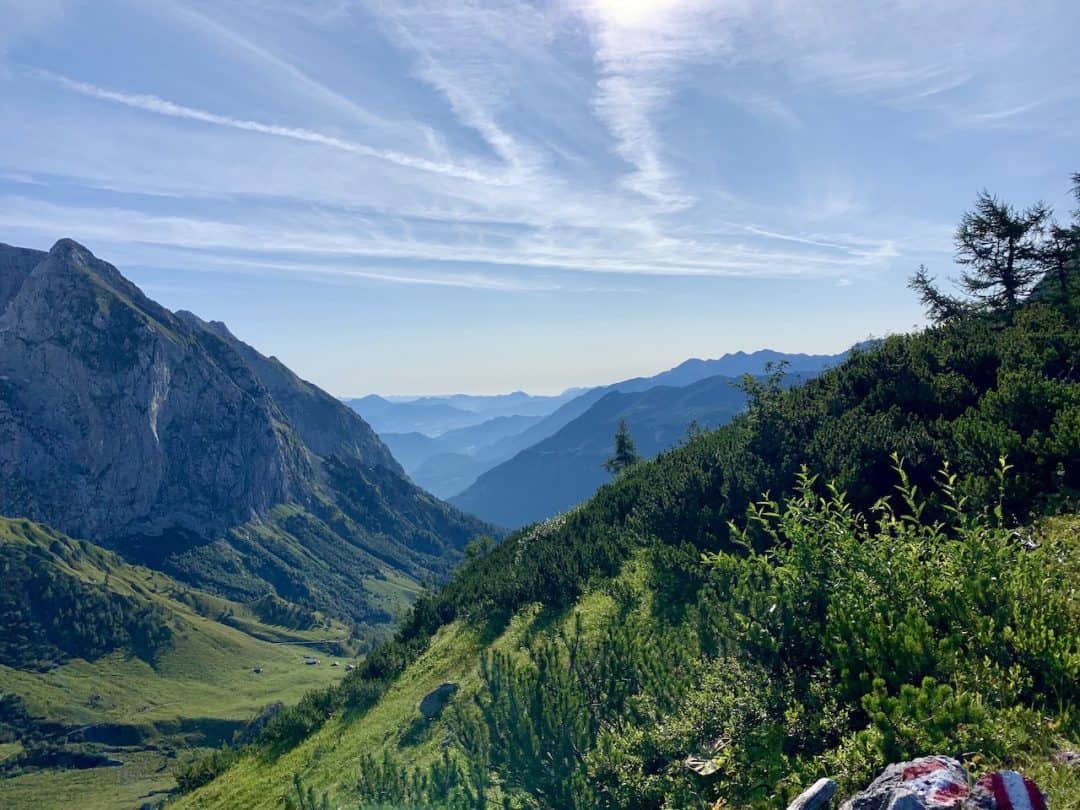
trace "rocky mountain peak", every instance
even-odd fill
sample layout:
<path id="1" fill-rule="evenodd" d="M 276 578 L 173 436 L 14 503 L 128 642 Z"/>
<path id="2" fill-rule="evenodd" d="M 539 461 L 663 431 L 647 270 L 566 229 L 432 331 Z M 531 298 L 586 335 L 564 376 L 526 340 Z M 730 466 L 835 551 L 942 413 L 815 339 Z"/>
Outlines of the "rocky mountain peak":
<path id="1" fill-rule="evenodd" d="M 117 270 L 72 239 L 60 239 L 47 254 L 0 247 L 5 296 L 0 321 L 0 470 L 3 474 L 0 511 L 45 521 L 75 535 L 106 540 L 178 529 L 210 534 L 263 513 L 276 503 L 313 497 L 319 481 L 317 457 L 342 448 L 369 464 L 397 465 L 365 423 L 328 395 L 299 380 L 284 367 L 266 375 L 273 363 L 236 339 L 223 325 L 212 326 L 187 313 L 179 317 L 151 300 Z M 337 405 L 338 423 L 328 428 L 333 437 L 319 442 L 320 416 L 306 410 L 321 397 Z M 308 447 L 301 434 L 306 434 L 318 448 Z M 280 406 L 269 389 L 284 395 Z M 299 402 L 290 388 L 303 391 Z"/>

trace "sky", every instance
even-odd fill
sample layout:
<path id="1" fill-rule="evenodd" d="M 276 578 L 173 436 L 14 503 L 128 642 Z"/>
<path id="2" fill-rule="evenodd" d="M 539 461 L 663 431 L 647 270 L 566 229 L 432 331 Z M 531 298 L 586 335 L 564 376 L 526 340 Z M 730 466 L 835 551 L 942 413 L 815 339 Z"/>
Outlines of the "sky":
<path id="1" fill-rule="evenodd" d="M 336 395 L 527 392 L 547 393 L 661 371 L 686 359 L 768 347 L 791 352 L 837 352 L 866 337 L 912 330 L 924 319 L 905 281 L 923 262 L 939 278 L 952 274 L 952 229 L 983 187 L 1019 205 L 1042 199 L 1067 216 L 1069 175 L 1080 167 L 1080 5 L 1073 0 L 901 0 L 867 3 L 863 0 L 553 0 L 532 2 L 327 0 L 0 0 L 0 242 L 47 250 L 61 236 L 79 240 L 165 305 L 226 322 L 235 334 Z"/>

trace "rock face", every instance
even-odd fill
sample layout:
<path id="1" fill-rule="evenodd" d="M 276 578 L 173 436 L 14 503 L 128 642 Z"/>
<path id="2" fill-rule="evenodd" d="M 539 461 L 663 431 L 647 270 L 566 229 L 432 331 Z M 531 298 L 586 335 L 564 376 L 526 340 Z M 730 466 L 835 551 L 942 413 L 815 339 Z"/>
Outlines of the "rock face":
<path id="1" fill-rule="evenodd" d="M 841 810 L 904 810 L 909 807 L 916 808 L 948 808 L 959 807 L 968 794 L 967 774 L 958 761 L 947 757 L 932 756 L 891 765 L 865 790 L 841 805 Z"/>
<path id="2" fill-rule="evenodd" d="M 196 532 L 219 530 L 265 512 L 272 504 L 297 498 L 312 475 L 312 460 L 255 374 L 232 347 L 203 329 L 193 329 L 149 299 L 115 269 L 70 240 L 60 240 L 48 254 L 19 253 L 20 265 L 5 284 L 0 317 L 0 474 L 4 480 L 0 506 L 6 514 L 32 517 L 76 536 L 107 540 L 174 529 Z"/>
<path id="3" fill-rule="evenodd" d="M 371 427 L 350 408 L 335 397 L 303 380 L 274 357 L 266 357 L 234 336 L 224 323 L 216 321 L 206 322 L 186 310 L 175 313 L 184 322 L 214 334 L 236 351 L 256 376 L 308 449 L 320 456 L 338 456 L 351 457 L 369 465 L 380 465 L 399 473 L 404 471 Z"/>
<path id="4" fill-rule="evenodd" d="M 954 808 L 958 810 L 1047 810 L 1045 798 L 1032 781 L 1014 771 L 998 771 L 983 776 L 970 788 L 967 774 L 959 762 L 950 757 L 931 756 L 891 765 L 866 789 L 842 804 L 840 810 L 934 810 L 940 808 Z M 789 810 L 804 807 L 798 803 L 819 785 L 815 786 L 790 806 Z"/>
<path id="5" fill-rule="evenodd" d="M 367 424 L 345 405 L 233 336 L 222 323 L 206 323 L 190 313 L 174 314 L 148 298 L 115 268 L 66 238 L 46 253 L 0 245 L 0 514 L 32 518 L 75 536 L 111 546 L 138 561 L 200 580 L 199 585 L 245 598 L 269 590 L 319 607 L 356 601 L 365 580 L 391 567 L 416 578 L 443 571 L 467 540 L 485 529 L 408 483 L 396 461 Z M 282 503 L 292 505 L 288 525 L 236 534 L 241 526 L 262 525 Z"/>
<path id="6" fill-rule="evenodd" d="M 788 810 L 817 810 L 828 807 L 837 789 L 836 782 L 827 778 L 822 778 L 801 794 L 789 805 Z"/>

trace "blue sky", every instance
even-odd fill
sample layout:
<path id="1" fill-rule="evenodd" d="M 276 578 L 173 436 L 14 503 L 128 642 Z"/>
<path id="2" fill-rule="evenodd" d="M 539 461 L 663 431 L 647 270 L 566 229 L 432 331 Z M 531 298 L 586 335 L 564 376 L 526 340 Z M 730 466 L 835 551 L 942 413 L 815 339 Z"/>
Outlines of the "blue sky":
<path id="1" fill-rule="evenodd" d="M 115 264 L 161 303 L 227 322 L 239 336 L 336 394 L 552 391 L 659 371 L 690 357 L 769 347 L 790 351 L 835 352 L 867 336 L 911 329 L 922 318 L 904 282 L 921 262 L 947 275 L 953 225 L 981 187 L 1023 204 L 1042 198 L 1065 214 L 1069 173 L 1080 170 L 1080 4 L 1073 2 L 793 0 L 554 0 L 536 3 L 333 0 L 0 0 L 0 241 L 41 248 L 69 235 Z"/>

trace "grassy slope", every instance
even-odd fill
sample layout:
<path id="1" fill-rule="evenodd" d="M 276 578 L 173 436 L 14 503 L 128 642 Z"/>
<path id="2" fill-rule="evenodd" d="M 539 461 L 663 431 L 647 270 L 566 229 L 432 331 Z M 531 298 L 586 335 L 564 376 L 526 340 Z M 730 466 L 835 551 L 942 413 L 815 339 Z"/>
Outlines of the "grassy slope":
<path id="1" fill-rule="evenodd" d="M 47 548 L 54 542 L 83 552 L 74 563 L 53 555 L 51 562 L 71 575 L 100 584 L 108 577 L 110 589 L 153 602 L 168 613 L 173 633 L 173 648 L 163 653 L 155 668 L 127 653 L 116 653 L 92 662 L 76 658 L 46 673 L 21 671 L 0 665 L 2 690 L 22 696 L 31 714 L 72 727 L 99 724 L 118 724 L 165 751 L 132 750 L 112 755 L 125 761 L 124 767 L 61 772 L 49 771 L 0 780 L 0 807 L 63 807 L 76 790 L 84 807 L 137 807 L 136 798 L 152 790 L 166 790 L 174 786 L 171 772 L 175 754 L 189 743 L 214 742 L 272 701 L 295 702 L 308 690 L 339 680 L 342 668 L 304 666 L 301 659 L 312 647 L 296 643 L 345 637 L 349 631 L 335 622 L 309 631 L 295 631 L 263 624 L 240 605 L 205 594 L 196 594 L 198 610 L 173 596 L 187 590 L 165 575 L 119 562 L 118 558 L 91 545 L 61 537 L 30 522 L 0 519 L 0 543 L 33 543 Z M 213 619 L 229 608 L 235 621 L 270 642 Z M 264 673 L 256 675 L 250 669 L 261 665 Z M 14 749 L 3 748 L 0 756 L 10 755 Z"/>
<path id="2" fill-rule="evenodd" d="M 440 757 L 447 725 L 440 719 L 426 725 L 419 716 L 418 705 L 423 696 L 446 680 L 458 683 L 461 689 L 455 701 L 467 699 L 479 689 L 479 658 L 483 650 L 517 651 L 522 657 L 529 642 L 569 630 L 575 615 L 582 615 L 586 636 L 606 618 L 617 613 L 616 602 L 609 593 L 628 588 L 642 597 L 636 608 L 643 616 L 653 613 L 652 594 L 648 588 L 649 564 L 647 554 L 638 551 L 618 576 L 588 591 L 567 611 L 531 605 L 517 613 L 503 633 L 487 641 L 476 629 L 458 621 L 440 629 L 426 652 L 404 672 L 391 689 L 372 709 L 360 717 L 336 717 L 310 738 L 275 761 L 250 755 L 209 785 L 169 806 L 178 810 L 216 810 L 241 806 L 255 810 L 281 810 L 286 795 L 291 795 L 293 774 L 299 774 L 306 784 L 330 795 L 331 806 L 354 807 L 357 763 L 362 755 L 390 753 L 397 761 L 420 767 Z M 1048 797 L 1050 806 L 1062 810 L 1080 810 L 1080 770 L 1043 757 L 1022 759 L 1015 765 L 1036 780 Z M 1065 537 L 1080 538 L 1080 515 L 1047 520 L 1045 530 Z M 497 789 L 488 798 L 496 802 L 500 797 Z"/>
<path id="3" fill-rule="evenodd" d="M 587 631 L 616 608 L 606 588 L 589 592 L 570 610 L 555 610 L 532 605 L 518 612 L 505 630 L 493 639 L 485 639 L 483 632 L 457 621 L 440 629 L 426 652 L 411 665 L 376 706 L 360 717 L 337 717 L 293 750 L 274 760 L 250 755 L 207 786 L 169 806 L 171 810 L 187 810 L 242 807 L 252 810 L 280 810 L 285 796 L 291 792 L 293 774 L 301 774 L 306 784 L 330 794 L 333 806 L 350 806 L 360 755 L 389 753 L 414 765 L 425 765 L 440 757 L 446 727 L 441 718 L 425 724 L 417 709 L 422 697 L 446 681 L 457 683 L 461 690 L 454 700 L 464 701 L 479 688 L 479 661 L 482 650 L 516 651 L 524 656 L 524 646 L 536 636 L 552 634 L 569 627 L 574 614 L 581 613 Z M 643 589 L 643 563 L 640 556 L 626 565 L 618 580 L 631 587 Z M 647 597 L 640 609 L 647 612 L 652 606 Z"/>

